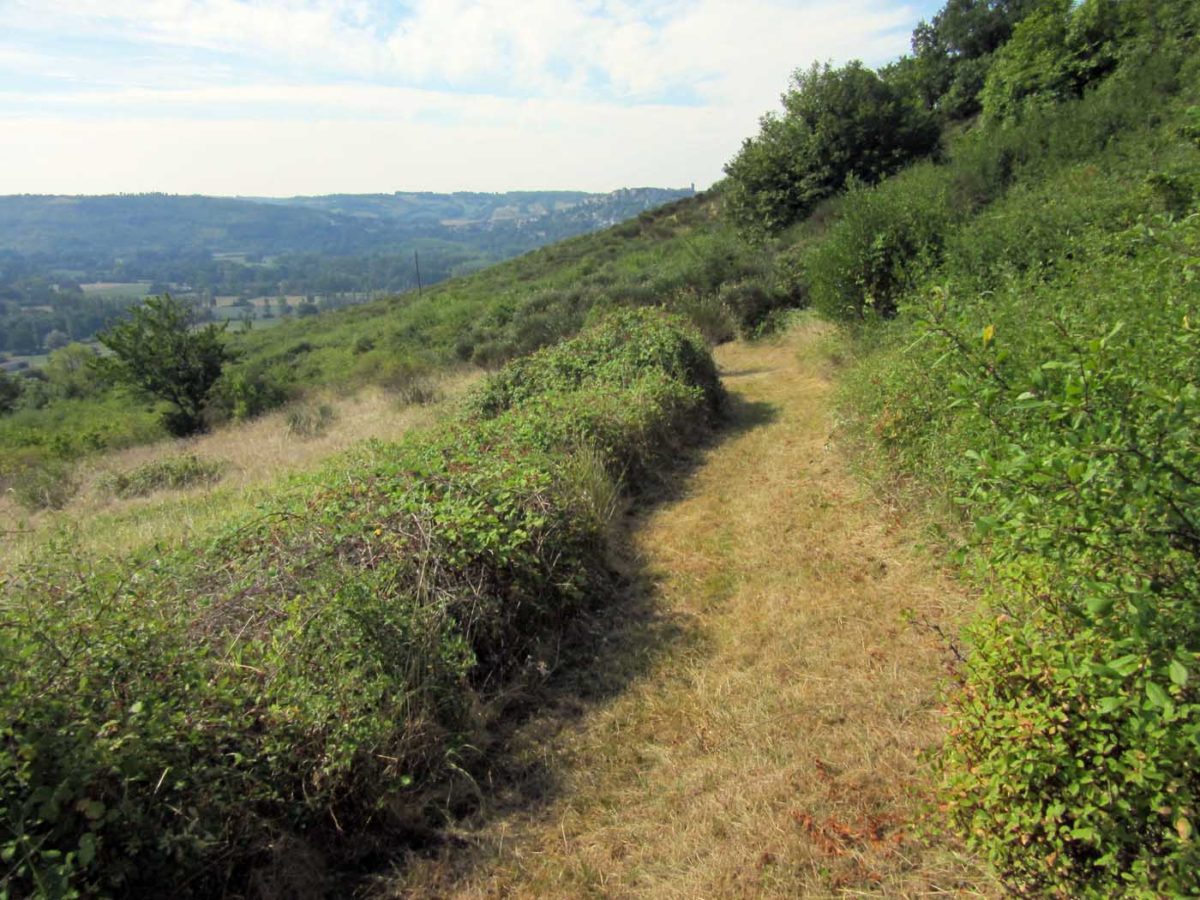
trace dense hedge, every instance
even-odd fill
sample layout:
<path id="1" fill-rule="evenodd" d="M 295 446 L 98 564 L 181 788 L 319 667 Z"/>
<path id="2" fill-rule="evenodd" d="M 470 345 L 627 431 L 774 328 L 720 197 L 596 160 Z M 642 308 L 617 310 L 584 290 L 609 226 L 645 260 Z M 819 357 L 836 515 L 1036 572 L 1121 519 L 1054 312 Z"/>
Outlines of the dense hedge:
<path id="1" fill-rule="evenodd" d="M 194 549 L 150 550 L 106 564 L 72 563 L 52 554 L 7 578 L 0 610 L 0 889 L 11 896 L 173 893 L 182 897 L 269 888 L 289 893 L 278 873 L 372 844 L 367 834 L 391 835 L 420 823 L 431 785 L 444 784 L 465 768 L 487 722 L 486 697 L 539 659 L 538 646 L 565 618 L 610 590 L 603 502 L 619 478 L 628 487 L 707 424 L 720 406 L 721 390 L 705 346 L 670 316 L 645 310 L 617 314 L 576 340 L 503 371 L 454 422 L 400 444 L 371 443 L 344 457 L 260 516 Z"/>
<path id="2" fill-rule="evenodd" d="M 1010 882 L 1026 890 L 1174 895 L 1200 891 L 1200 848 L 1193 836 L 1200 787 L 1200 554 L 1200 374 L 1196 368 L 1200 295 L 1193 261 L 1200 257 L 1200 218 L 1077 245 L 1078 262 L 1063 263 L 1050 285 L 1019 282 L 989 298 L 985 308 L 971 303 L 930 316 L 926 365 L 935 353 L 950 354 L 945 397 L 962 405 L 938 437 L 966 450 L 946 470 L 973 520 L 993 578 L 993 613 L 969 632 L 974 651 L 964 673 L 964 690 L 950 702 L 954 728 L 942 763 L 949 811 Z M 1030 312 L 1031 296 L 1045 312 Z"/>
<path id="3" fill-rule="evenodd" d="M 1060 896 L 1192 896 L 1200 891 L 1200 771 L 1200 368 L 1200 191 L 1200 149 L 1190 122 L 1200 95 L 1195 56 L 1163 52 L 1076 102 L 1037 111 L 1019 125 L 982 130 L 953 149 L 937 194 L 939 168 L 910 171 L 878 190 L 846 197 L 848 209 L 817 253 L 850 260 L 840 280 L 813 278 L 814 303 L 851 319 L 882 305 L 868 287 L 875 271 L 890 273 L 892 322 L 863 330 L 868 354 L 852 379 L 847 414 L 884 458 L 942 494 L 972 526 L 964 557 L 978 564 L 986 599 L 982 616 L 966 632 L 966 658 L 948 703 L 950 732 L 939 761 L 944 808 L 971 844 L 1018 893 Z M 954 200 L 953 215 L 938 218 L 939 196 L 957 198 L 956 185 L 980 184 L 983 203 Z"/>

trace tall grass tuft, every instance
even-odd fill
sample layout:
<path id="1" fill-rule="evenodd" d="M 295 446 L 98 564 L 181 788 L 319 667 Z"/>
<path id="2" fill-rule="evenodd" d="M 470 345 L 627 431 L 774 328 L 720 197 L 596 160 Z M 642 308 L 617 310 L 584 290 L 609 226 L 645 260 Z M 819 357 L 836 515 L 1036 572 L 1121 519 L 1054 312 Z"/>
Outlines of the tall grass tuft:
<path id="1" fill-rule="evenodd" d="M 111 474 L 98 481 L 98 487 L 120 498 L 141 497 L 160 490 L 177 490 L 200 485 L 211 484 L 220 479 L 225 466 L 222 462 L 202 459 L 193 454 L 185 454 L 179 456 L 163 458 L 122 473 Z"/>

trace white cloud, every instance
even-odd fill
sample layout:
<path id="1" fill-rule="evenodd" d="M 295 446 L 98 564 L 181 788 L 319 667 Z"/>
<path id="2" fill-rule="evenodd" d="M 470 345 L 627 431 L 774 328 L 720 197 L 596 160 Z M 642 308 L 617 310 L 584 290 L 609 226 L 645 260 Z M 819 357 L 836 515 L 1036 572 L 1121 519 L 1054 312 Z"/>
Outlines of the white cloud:
<path id="1" fill-rule="evenodd" d="M 20 138 L 0 143 L 0 191 L 74 193 L 165 190 L 186 193 L 283 195 L 309 193 L 411 190 L 583 189 L 600 191 L 635 185 L 678 186 L 716 176 L 714 171 L 702 172 L 690 161 L 707 157 L 718 167 L 725 154 L 713 154 L 712 116 L 701 110 L 670 108 L 615 109 L 547 108 L 527 103 L 504 118 L 521 123 L 517 129 L 505 122 L 449 124 L 419 131 L 408 122 L 365 119 L 254 121 L 137 120 L 78 123 L 36 117 L 5 119 L 3 130 Z"/>
<path id="2" fill-rule="evenodd" d="M 731 95 L 728 86 L 759 80 L 764 70 L 788 71 L 815 58 L 886 57 L 902 49 L 916 14 L 911 7 L 874 0 L 848 0 L 840 3 L 776 0 L 692 0 L 642 7 L 614 0 L 418 0 L 395 22 L 384 18 L 383 4 L 335 3 L 328 0 L 123 0 L 119 4 L 92 0 L 58 0 L 50 14 L 42 3 L 15 0 L 0 10 L 0 26 L 26 31 L 134 41 L 241 56 L 248 63 L 293 66 L 308 71 L 399 81 L 410 84 L 556 94 L 587 83 L 589 73 L 602 72 L 621 96 L 646 97 L 683 85 L 694 85 L 718 97 Z"/>
<path id="3" fill-rule="evenodd" d="M 712 181 L 763 112 L 775 105 L 791 71 L 816 59 L 883 61 L 904 51 L 917 11 L 880 0 L 520 0 L 415 0 L 401 15 L 381 0 L 58 0 L 51 8 L 32 0 L 0 0 L 0 127 L 22 139 L 0 141 L 0 191 L 149 190 L 308 194 L 342 181 L 341 190 L 427 188 L 591 187 Z M 15 75 L 56 77 L 31 93 Z M 354 168 L 336 174 L 319 168 L 326 164 Z M 183 153 L 188 165 L 159 161 Z"/>

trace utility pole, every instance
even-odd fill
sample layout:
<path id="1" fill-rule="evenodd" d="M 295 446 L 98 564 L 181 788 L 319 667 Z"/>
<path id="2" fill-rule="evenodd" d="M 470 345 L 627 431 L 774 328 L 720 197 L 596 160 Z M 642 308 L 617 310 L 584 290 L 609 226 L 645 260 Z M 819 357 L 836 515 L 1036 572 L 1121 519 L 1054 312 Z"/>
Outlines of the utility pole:
<path id="1" fill-rule="evenodd" d="M 416 273 L 418 292 L 418 297 L 420 300 L 422 293 L 422 289 L 419 265 L 419 257 L 418 252 L 414 249 L 414 261 Z"/>

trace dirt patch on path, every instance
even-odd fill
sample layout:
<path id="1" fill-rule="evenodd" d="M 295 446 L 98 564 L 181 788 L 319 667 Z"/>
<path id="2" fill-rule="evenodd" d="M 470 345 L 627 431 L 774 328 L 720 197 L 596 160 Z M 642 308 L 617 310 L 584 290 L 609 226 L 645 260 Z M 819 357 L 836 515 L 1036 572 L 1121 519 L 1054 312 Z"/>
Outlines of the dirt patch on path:
<path id="1" fill-rule="evenodd" d="M 864 895 L 909 896 L 995 894 L 993 884 L 951 842 L 923 840 L 915 826 L 930 788 L 917 756 L 940 736 L 937 686 L 948 660 L 943 646 L 909 619 L 951 622 L 970 604 L 951 580 L 913 549 L 918 537 L 895 511 L 882 506 L 857 483 L 830 442 L 832 378 L 821 344 L 829 337 L 823 326 L 807 322 L 775 342 L 721 346 L 716 354 L 735 405 L 731 435 L 707 450 L 683 483 L 679 498 L 654 508 L 631 532 L 636 556 L 651 576 L 658 615 L 684 636 L 646 661 L 640 674 L 557 729 L 531 722 L 518 753 L 538 757 L 553 776 L 553 788 L 535 802 L 501 804 L 461 831 L 456 847 L 413 863 L 383 891 L 390 896 L 527 897 L 738 897 Z"/>

